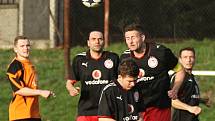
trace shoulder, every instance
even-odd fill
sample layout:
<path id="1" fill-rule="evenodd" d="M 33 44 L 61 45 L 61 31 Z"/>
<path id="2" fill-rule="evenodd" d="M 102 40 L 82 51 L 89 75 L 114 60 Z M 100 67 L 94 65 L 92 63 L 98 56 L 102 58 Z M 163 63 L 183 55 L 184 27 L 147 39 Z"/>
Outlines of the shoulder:
<path id="1" fill-rule="evenodd" d="M 125 54 L 123 55 L 129 54 L 132 52 L 128 49 L 126 50 L 122 53 L 122 55 Z"/>
<path id="2" fill-rule="evenodd" d="M 82 52 L 77 54 L 76 55 L 74 58 L 74 60 L 77 60 L 86 58 L 87 54 L 86 52 Z"/>
<path id="3" fill-rule="evenodd" d="M 156 44 L 158 43 L 150 45 L 149 45 L 151 49 L 151 51 L 154 53 L 160 54 L 164 55 L 162 54 L 166 55 L 171 56 L 169 55 L 174 55 L 170 48 L 168 48 L 165 46 L 161 44 Z"/>
<path id="4" fill-rule="evenodd" d="M 109 56 L 118 58 L 118 54 L 115 53 L 110 51 L 104 51 L 105 54 Z"/>
<path id="5" fill-rule="evenodd" d="M 16 73 L 18 71 L 23 69 L 22 63 L 19 61 L 15 59 L 9 64 L 7 72 L 12 73 Z"/>
<path id="6" fill-rule="evenodd" d="M 152 49 L 163 50 L 170 49 L 165 46 L 161 44 L 155 43 L 154 44 L 150 44 L 150 45 Z"/>
<path id="7" fill-rule="evenodd" d="M 113 82 L 108 84 L 103 88 L 102 92 L 103 91 L 104 92 L 108 92 L 112 90 L 112 89 L 116 87 L 116 84 Z"/>
<path id="8" fill-rule="evenodd" d="M 87 55 L 87 53 L 86 52 L 83 52 L 79 53 L 75 56 L 78 57 L 86 57 Z"/>
<path id="9" fill-rule="evenodd" d="M 128 50 L 126 50 L 121 54 L 120 59 L 121 59 L 125 58 L 130 57 L 131 52 L 128 48 Z"/>

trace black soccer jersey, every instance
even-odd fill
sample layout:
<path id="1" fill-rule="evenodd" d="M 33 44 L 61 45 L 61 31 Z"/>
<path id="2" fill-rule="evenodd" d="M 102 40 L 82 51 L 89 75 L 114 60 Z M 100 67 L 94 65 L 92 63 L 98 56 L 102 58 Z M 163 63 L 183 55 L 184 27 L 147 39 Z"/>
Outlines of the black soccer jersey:
<path id="1" fill-rule="evenodd" d="M 178 95 L 178 99 L 182 102 L 188 104 L 188 105 L 197 106 L 199 105 L 199 101 L 200 95 L 199 88 L 197 82 L 196 82 L 193 74 L 186 73 L 184 80 L 179 90 Z M 178 109 L 174 109 L 173 117 L 172 121 L 198 121 L 198 116 L 194 116 L 196 115 L 190 113 L 187 111 Z M 174 80 L 175 74 L 174 76 L 173 74 L 173 82 Z"/>
<path id="2" fill-rule="evenodd" d="M 139 78 L 137 82 L 139 82 L 137 84 L 142 91 L 143 95 L 143 97 L 146 107 L 152 107 L 150 106 L 161 108 L 166 108 L 171 106 L 171 100 L 168 96 L 168 91 L 170 88 L 170 78 L 168 74 L 168 71 L 172 69 L 177 65 L 178 61 L 177 57 L 171 52 L 171 50 L 161 45 L 157 44 L 146 44 L 146 51 L 145 55 L 141 58 L 136 58 L 131 50 L 126 50 L 121 56 L 121 60 L 125 58 L 129 58 L 130 57 L 134 59 L 138 65 L 140 69 L 140 73 Z"/>
<path id="3" fill-rule="evenodd" d="M 99 103 L 98 116 L 100 117 L 111 118 L 116 120 L 117 121 L 137 121 L 139 118 L 138 111 L 139 113 L 139 108 L 140 96 L 138 91 L 134 90 L 135 88 L 125 91 L 117 81 L 114 81 L 114 82 L 107 85 L 106 85 L 101 94 L 100 100 Z"/>
<path id="4" fill-rule="evenodd" d="M 119 58 L 117 54 L 105 51 L 103 52 L 102 57 L 96 60 L 92 58 L 91 57 L 89 51 L 86 54 L 86 52 L 78 54 L 74 59 L 72 65 L 72 80 L 82 81 L 81 82 L 81 95 L 79 100 L 78 109 L 78 115 L 81 116 L 96 116 L 98 111 L 98 104 L 100 96 L 100 94 L 105 85 L 109 84 L 111 80 L 113 80 L 117 78 L 117 72 L 119 60 Z"/>

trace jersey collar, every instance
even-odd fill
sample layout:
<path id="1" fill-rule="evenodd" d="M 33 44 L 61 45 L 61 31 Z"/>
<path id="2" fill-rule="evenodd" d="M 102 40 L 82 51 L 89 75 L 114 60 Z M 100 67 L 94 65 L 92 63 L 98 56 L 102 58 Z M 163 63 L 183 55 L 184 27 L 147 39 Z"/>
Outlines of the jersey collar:
<path id="1" fill-rule="evenodd" d="M 132 55 L 130 56 L 134 58 L 141 59 L 145 57 L 145 56 L 149 56 L 151 48 L 150 44 L 148 43 L 146 43 L 146 49 L 145 54 L 141 57 L 139 58 L 135 56 L 133 51 L 131 51 L 130 55 Z"/>
<path id="2" fill-rule="evenodd" d="M 89 49 L 86 53 L 87 60 L 88 59 L 99 60 L 106 57 L 106 51 L 104 51 L 102 52 L 102 56 L 100 58 L 96 59 L 92 58 L 90 52 L 90 51 Z"/>

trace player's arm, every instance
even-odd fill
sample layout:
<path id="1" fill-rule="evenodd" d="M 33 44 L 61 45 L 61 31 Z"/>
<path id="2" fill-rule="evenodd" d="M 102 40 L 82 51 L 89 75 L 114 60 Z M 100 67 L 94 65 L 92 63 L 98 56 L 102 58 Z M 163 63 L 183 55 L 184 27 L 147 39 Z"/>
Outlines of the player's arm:
<path id="1" fill-rule="evenodd" d="M 15 92 L 15 94 L 17 94 L 23 96 L 41 96 L 45 98 L 47 98 L 54 93 L 48 90 L 46 90 L 32 89 L 27 87 L 23 87 L 25 88 L 22 88 Z"/>
<path id="2" fill-rule="evenodd" d="M 80 71 L 80 67 L 79 66 L 80 60 L 78 56 L 76 56 L 73 60 L 72 64 L 71 68 L 72 66 L 71 74 L 71 78 L 70 76 L 68 80 L 67 78 L 66 84 L 66 88 L 71 96 L 75 96 L 79 94 L 80 89 L 79 87 L 75 87 L 74 85 L 79 79 L 80 81 L 80 73 L 82 73 L 78 71 Z"/>
<path id="3" fill-rule="evenodd" d="M 113 97 L 112 93 L 109 92 L 111 91 L 106 91 L 110 89 L 110 87 L 107 88 L 105 87 L 101 94 L 99 101 L 98 110 L 98 117 L 99 121 L 116 121 L 113 116 L 114 110 L 115 112 L 115 106 L 114 108 L 113 103 L 116 101 L 112 100 L 114 96 Z"/>
<path id="4" fill-rule="evenodd" d="M 201 112 L 201 108 L 198 106 L 191 106 L 187 104 L 182 102 L 178 99 L 174 99 L 176 100 L 172 100 L 172 105 L 174 108 L 184 110 L 189 111 L 189 112 L 194 114 L 197 115 Z"/>
<path id="5" fill-rule="evenodd" d="M 176 72 L 175 77 L 174 83 L 172 88 L 169 92 L 168 90 L 168 96 L 173 99 L 176 99 L 177 98 L 177 94 L 180 87 L 184 79 L 185 73 L 185 71 L 181 64 L 178 63 L 173 70 Z"/>
<path id="6" fill-rule="evenodd" d="M 99 121 L 117 121 L 111 118 L 99 118 Z"/>
<path id="7" fill-rule="evenodd" d="M 68 79 L 66 83 L 66 87 L 68 91 L 71 96 L 75 96 L 79 94 L 80 88 L 79 87 L 75 87 L 74 84 L 78 81 L 74 80 L 70 80 Z"/>
<path id="8" fill-rule="evenodd" d="M 22 80 L 23 73 L 23 69 L 22 64 L 18 61 L 13 61 L 8 68 L 7 73 L 8 78 L 10 82 L 12 89 L 14 93 L 15 94 L 23 96 L 35 96 L 39 95 L 46 98 L 50 96 L 52 94 L 54 94 L 50 91 L 46 90 L 42 90 L 32 89 L 26 86 L 24 81 L 22 81 L 23 79 Z"/>

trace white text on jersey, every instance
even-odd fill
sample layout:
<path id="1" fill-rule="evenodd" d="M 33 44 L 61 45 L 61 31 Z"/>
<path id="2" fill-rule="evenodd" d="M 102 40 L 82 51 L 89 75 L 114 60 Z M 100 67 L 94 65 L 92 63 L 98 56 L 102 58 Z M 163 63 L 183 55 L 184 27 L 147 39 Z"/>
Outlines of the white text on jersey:
<path id="1" fill-rule="evenodd" d="M 108 84 L 109 81 L 107 80 L 103 80 L 97 79 L 99 80 L 86 81 L 85 80 L 86 85 L 93 85 L 104 84 Z"/>

